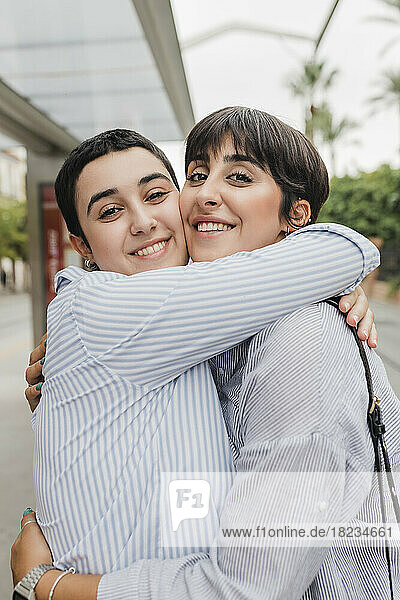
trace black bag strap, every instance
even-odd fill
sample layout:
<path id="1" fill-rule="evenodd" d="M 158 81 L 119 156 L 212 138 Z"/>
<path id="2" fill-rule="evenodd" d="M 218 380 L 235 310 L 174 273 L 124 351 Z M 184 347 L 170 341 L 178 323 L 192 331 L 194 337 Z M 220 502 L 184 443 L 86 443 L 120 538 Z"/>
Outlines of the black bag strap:
<path id="1" fill-rule="evenodd" d="M 349 327 L 357 344 L 365 372 L 369 397 L 369 405 L 367 415 L 367 420 L 375 454 L 375 462 L 374 469 L 377 473 L 382 519 L 383 524 L 386 524 L 386 513 L 383 488 L 384 484 L 383 479 L 383 470 L 385 471 L 392 502 L 397 522 L 400 527 L 400 506 L 397 495 L 389 458 L 384 438 L 385 426 L 382 421 L 382 417 L 380 407 L 380 399 L 374 395 L 371 373 L 367 356 L 363 345 L 361 341 L 358 337 L 356 327 Z M 392 575 L 388 540 L 385 537 L 385 553 L 388 569 L 389 580 L 391 596 L 391 600 L 394 600 Z M 335 297 L 324 301 L 338 309 L 340 297 Z M 383 458 L 384 468 L 382 468 L 381 453 Z M 345 313 L 341 313 L 345 319 L 346 317 Z"/>

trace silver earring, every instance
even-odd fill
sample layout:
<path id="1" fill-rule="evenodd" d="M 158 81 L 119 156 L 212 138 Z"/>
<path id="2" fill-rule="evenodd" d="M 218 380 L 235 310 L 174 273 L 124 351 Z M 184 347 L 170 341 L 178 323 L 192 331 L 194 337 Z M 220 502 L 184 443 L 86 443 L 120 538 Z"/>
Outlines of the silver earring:
<path id="1" fill-rule="evenodd" d="M 285 239 L 290 233 L 289 226 L 287 226 L 287 229 L 285 233 L 284 232 Z"/>
<path id="2" fill-rule="evenodd" d="M 96 263 L 92 262 L 88 257 L 86 260 L 85 258 L 84 264 L 85 268 L 89 271 L 97 270 L 98 267 L 97 267 Z"/>

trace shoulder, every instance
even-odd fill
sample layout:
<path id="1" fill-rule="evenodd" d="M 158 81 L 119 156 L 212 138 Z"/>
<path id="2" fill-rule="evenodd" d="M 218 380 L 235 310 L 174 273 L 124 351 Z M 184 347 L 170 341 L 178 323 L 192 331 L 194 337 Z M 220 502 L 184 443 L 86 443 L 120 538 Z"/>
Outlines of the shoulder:
<path id="1" fill-rule="evenodd" d="M 252 338 L 252 344 L 251 351 L 264 346 L 279 343 L 280 349 L 279 354 L 286 354 L 302 346 L 306 340 L 317 343 L 320 338 L 323 325 L 323 314 L 321 308 L 321 303 L 316 303 L 296 310 L 281 318 L 275 321 Z"/>
<path id="2" fill-rule="evenodd" d="M 346 323 L 345 317 L 340 310 L 326 302 L 322 301 L 298 309 L 279 319 L 263 330 L 253 338 L 254 344 L 259 345 L 263 343 L 270 343 L 275 339 L 287 339 L 295 348 L 304 343 L 305 339 L 314 340 L 314 342 L 321 340 L 321 335 L 326 334 L 329 329 L 339 330 L 343 333 L 350 333 L 350 330 Z"/>

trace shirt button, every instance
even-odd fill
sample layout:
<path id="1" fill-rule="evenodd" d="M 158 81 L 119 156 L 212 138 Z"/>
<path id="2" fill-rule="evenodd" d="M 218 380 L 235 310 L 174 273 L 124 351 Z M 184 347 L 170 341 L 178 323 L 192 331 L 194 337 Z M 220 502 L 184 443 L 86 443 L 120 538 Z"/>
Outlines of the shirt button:
<path id="1" fill-rule="evenodd" d="M 328 503 L 325 501 L 321 501 L 318 506 L 320 512 L 325 512 L 328 507 Z"/>

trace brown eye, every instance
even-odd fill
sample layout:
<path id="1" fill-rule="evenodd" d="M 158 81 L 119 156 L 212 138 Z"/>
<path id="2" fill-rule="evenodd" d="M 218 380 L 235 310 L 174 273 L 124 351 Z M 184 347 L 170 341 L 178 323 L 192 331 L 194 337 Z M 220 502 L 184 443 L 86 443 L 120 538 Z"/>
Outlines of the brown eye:
<path id="1" fill-rule="evenodd" d="M 153 202 L 157 203 L 157 201 L 160 202 L 163 200 L 168 193 L 169 192 L 165 192 L 157 191 L 158 192 L 154 192 L 147 197 L 144 201 L 147 202 Z"/>
<path id="2" fill-rule="evenodd" d="M 198 172 L 194 172 L 189 176 L 187 176 L 187 180 L 191 182 L 197 182 L 206 180 L 207 176 L 205 173 Z"/>
<path id="3" fill-rule="evenodd" d="M 251 183 L 253 178 L 249 177 L 246 173 L 239 171 L 237 171 L 231 174 L 227 177 L 233 179 L 233 181 L 235 181 L 243 183 Z"/>
<path id="4" fill-rule="evenodd" d="M 99 219 L 105 219 L 113 216 L 122 210 L 123 209 L 116 206 L 114 206 L 106 209 L 99 215 Z"/>

